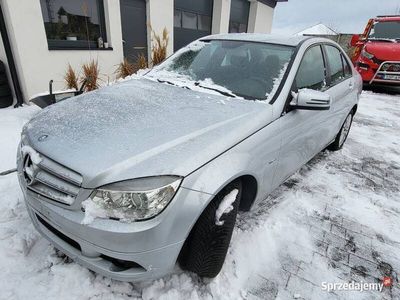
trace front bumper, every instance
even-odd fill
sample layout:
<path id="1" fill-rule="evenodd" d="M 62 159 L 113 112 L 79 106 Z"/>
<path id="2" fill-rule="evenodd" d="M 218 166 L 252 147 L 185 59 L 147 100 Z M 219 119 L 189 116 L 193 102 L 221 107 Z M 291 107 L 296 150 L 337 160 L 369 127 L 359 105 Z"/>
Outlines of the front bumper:
<path id="1" fill-rule="evenodd" d="M 172 270 L 181 249 L 183 242 L 176 243 L 159 249 L 143 252 L 120 252 L 100 247 L 70 233 L 65 231 L 52 220 L 44 215 L 49 215 L 49 211 L 43 208 L 41 212 L 28 204 L 27 206 L 29 214 L 34 225 L 37 230 L 58 249 L 78 263 L 97 273 L 111 278 L 116 280 L 133 282 L 157 278 L 166 274 Z M 139 243 L 141 242 L 132 235 L 132 239 Z M 108 232 L 103 232 L 104 235 L 113 234 Z"/>
<path id="2" fill-rule="evenodd" d="M 129 223 L 123 223 L 115 220 L 105 219 L 96 219 L 89 225 L 82 224 L 84 214 L 77 202 L 72 206 L 63 206 L 35 193 L 27 188 L 22 169 L 21 159 L 18 158 L 18 174 L 20 183 L 25 199 L 28 212 L 36 229 L 57 248 L 80 264 L 98 273 L 116 280 L 133 282 L 157 278 L 170 272 L 174 267 L 183 244 L 196 220 L 210 199 L 211 195 L 191 190 L 181 187 L 171 202 L 161 214 L 149 220 Z"/>
<path id="3" fill-rule="evenodd" d="M 356 68 L 358 72 L 359 72 L 363 79 L 364 84 L 371 85 L 383 85 L 400 86 L 400 61 L 385 61 L 377 63 L 363 59 L 356 63 Z"/>

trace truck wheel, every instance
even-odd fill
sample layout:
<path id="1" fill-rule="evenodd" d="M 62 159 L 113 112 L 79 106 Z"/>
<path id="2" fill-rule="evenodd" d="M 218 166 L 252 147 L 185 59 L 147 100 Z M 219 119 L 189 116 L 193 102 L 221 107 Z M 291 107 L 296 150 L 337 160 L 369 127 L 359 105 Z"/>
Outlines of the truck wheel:
<path id="1" fill-rule="evenodd" d="M 328 146 L 328 149 L 332 151 L 337 151 L 341 149 L 347 139 L 352 123 L 353 117 L 353 113 L 351 112 L 346 118 L 341 128 L 341 129 L 336 137 L 334 142 Z"/>
<path id="2" fill-rule="evenodd" d="M 205 277 L 212 278 L 218 275 L 223 265 L 230 242 L 235 223 L 241 195 L 242 185 L 240 180 L 231 183 L 227 186 L 219 193 L 215 197 L 205 209 L 197 221 L 184 244 L 178 259 L 181 268 L 195 273 L 201 277 Z M 225 197 L 229 195 L 233 197 L 236 194 L 231 211 L 227 210 L 219 219 L 219 223 L 216 217 L 217 210 Z"/>

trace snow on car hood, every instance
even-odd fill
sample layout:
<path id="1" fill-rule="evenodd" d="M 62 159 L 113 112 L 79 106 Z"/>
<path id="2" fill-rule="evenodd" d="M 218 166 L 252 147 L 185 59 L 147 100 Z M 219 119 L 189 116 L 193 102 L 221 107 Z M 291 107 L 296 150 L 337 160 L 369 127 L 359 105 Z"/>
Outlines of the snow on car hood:
<path id="1" fill-rule="evenodd" d="M 148 176 L 165 175 L 176 175 L 185 176 L 242 140 L 258 129 L 272 121 L 272 106 L 263 102 L 235 99 L 185 89 L 144 79 L 134 79 L 119 84 L 61 102 L 45 109 L 29 122 L 23 131 L 23 135 L 31 146 L 44 155 L 82 174 L 84 178 L 83 187 L 93 188 L 112 182 Z"/>
<path id="2" fill-rule="evenodd" d="M 370 41 L 365 45 L 365 50 L 372 54 L 377 58 L 380 60 L 385 61 L 399 61 L 400 55 L 400 43 L 396 42 L 386 42 Z"/>

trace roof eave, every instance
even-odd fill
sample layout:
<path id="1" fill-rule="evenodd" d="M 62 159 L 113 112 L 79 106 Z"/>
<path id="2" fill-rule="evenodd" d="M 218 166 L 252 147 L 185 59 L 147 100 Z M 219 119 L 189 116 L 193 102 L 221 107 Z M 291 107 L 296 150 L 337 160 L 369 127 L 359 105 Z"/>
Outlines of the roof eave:
<path id="1" fill-rule="evenodd" d="M 272 8 L 275 8 L 277 4 L 277 2 L 286 2 L 289 0 L 256 0 Z"/>

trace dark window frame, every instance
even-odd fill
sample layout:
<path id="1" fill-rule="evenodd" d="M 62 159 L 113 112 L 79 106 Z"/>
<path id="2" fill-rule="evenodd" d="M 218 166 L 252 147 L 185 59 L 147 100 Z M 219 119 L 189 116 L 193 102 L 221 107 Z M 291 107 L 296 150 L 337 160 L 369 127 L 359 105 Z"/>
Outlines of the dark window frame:
<path id="1" fill-rule="evenodd" d="M 48 38 L 46 30 L 45 31 L 46 38 L 48 45 L 48 49 L 51 50 L 113 50 L 113 48 L 109 46 L 108 48 L 99 48 L 97 42 L 95 41 L 77 40 L 79 41 L 57 40 Z M 101 36 L 104 42 L 108 42 L 107 35 L 107 30 L 105 13 L 104 0 L 96 0 Z M 43 26 L 44 24 L 43 13 L 42 15 Z"/>
<path id="2" fill-rule="evenodd" d="M 174 28 L 181 28 L 191 30 L 201 31 L 211 33 L 212 29 L 212 15 L 207 15 L 202 13 L 198 13 L 198 12 L 185 9 L 178 8 L 174 8 L 174 15 L 175 17 L 175 12 L 178 11 L 180 12 L 180 25 L 179 27 L 175 26 L 175 20 L 174 23 Z M 184 12 L 194 14 L 196 15 L 196 29 L 183 27 L 183 13 L 186 13 Z M 199 29 L 199 16 L 209 17 L 210 19 L 210 26 L 209 30 L 205 30 Z"/>
<path id="3" fill-rule="evenodd" d="M 325 58 L 327 65 L 328 76 L 329 80 L 327 82 L 327 89 L 329 89 L 339 84 L 340 84 L 349 79 L 352 78 L 353 75 L 351 66 L 348 61 L 343 51 L 338 47 L 336 45 L 324 43 L 322 45 L 324 52 Z M 338 50 L 340 54 L 342 65 L 343 79 L 334 83 L 332 83 L 331 75 L 331 69 L 328 57 L 326 50 L 326 47 L 332 47 Z M 346 76 L 344 62 L 345 64 L 346 62 L 350 69 L 350 73 L 349 76 Z"/>
<path id="4" fill-rule="evenodd" d="M 239 24 L 239 28 L 241 24 L 246 25 L 246 31 L 242 32 L 239 31 L 239 33 L 248 33 L 249 24 L 250 18 L 250 5 L 249 3 L 249 7 L 247 15 L 247 23 L 245 24 L 240 22 L 232 21 L 231 20 L 231 15 L 229 16 L 228 33 L 234 33 L 232 32 L 231 31 L 231 24 L 234 23 Z M 232 8 L 232 4 L 231 2 L 230 10 L 230 14 L 231 14 Z"/>

